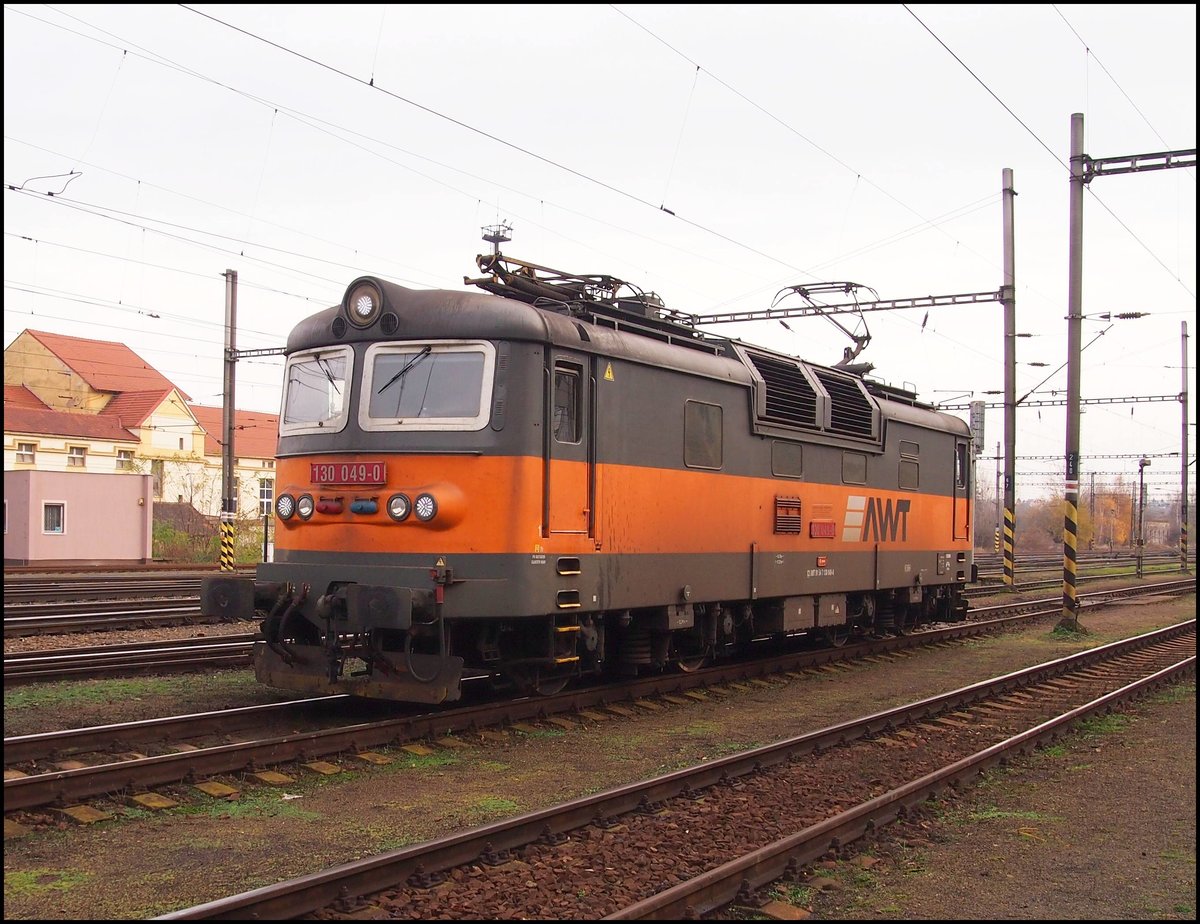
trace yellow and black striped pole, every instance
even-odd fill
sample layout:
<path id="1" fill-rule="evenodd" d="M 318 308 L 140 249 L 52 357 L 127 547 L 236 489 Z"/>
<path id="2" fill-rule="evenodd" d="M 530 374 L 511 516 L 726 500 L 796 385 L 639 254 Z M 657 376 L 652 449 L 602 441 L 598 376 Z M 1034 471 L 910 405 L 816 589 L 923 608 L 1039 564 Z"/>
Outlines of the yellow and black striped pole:
<path id="1" fill-rule="evenodd" d="M 1014 543 L 1015 525 L 1015 518 L 1012 510 L 1006 506 L 1004 513 L 1003 544 L 1003 581 L 1005 586 L 1010 589 L 1014 589 L 1015 579 Z"/>
<path id="2" fill-rule="evenodd" d="M 1078 501 L 1078 481 L 1068 481 L 1064 511 L 1063 547 L 1064 551 L 1063 576 L 1063 609 L 1062 620 L 1071 622 L 1078 628 L 1077 567 Z"/>
<path id="3" fill-rule="evenodd" d="M 235 570 L 234 557 L 234 541 L 235 537 L 233 515 L 227 511 L 223 511 L 221 516 L 220 555 L 220 572 L 230 572 Z"/>

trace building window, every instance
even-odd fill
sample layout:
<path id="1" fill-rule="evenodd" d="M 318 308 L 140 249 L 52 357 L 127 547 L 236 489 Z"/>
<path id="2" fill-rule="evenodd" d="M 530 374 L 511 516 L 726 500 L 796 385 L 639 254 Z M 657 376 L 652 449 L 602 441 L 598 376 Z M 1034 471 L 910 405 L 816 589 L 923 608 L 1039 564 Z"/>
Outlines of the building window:
<path id="1" fill-rule="evenodd" d="M 65 530 L 65 504 L 61 502 L 44 502 L 43 507 L 43 534 L 63 534 Z"/>
<path id="2" fill-rule="evenodd" d="M 85 467 L 86 463 L 86 455 L 87 449 L 83 446 L 70 446 L 68 449 L 68 467 Z"/>
<path id="3" fill-rule="evenodd" d="M 17 443 L 17 450 L 16 461 L 19 463 L 33 464 L 35 460 L 36 443 Z"/>
<path id="4" fill-rule="evenodd" d="M 151 471 L 153 486 L 153 495 L 156 500 L 161 500 L 163 497 L 164 463 L 162 460 L 151 460 Z"/>
<path id="5" fill-rule="evenodd" d="M 133 450 L 117 450 L 117 454 L 116 467 L 118 470 L 129 471 L 133 469 Z"/>
<path id="6" fill-rule="evenodd" d="M 274 480 L 264 479 L 260 481 L 260 508 L 259 512 L 261 516 L 267 516 L 271 514 L 273 509 L 274 491 Z"/>
<path id="7" fill-rule="evenodd" d="M 269 469 L 273 469 L 275 466 L 275 462 L 272 460 L 268 460 L 263 462 L 263 467 Z"/>
<path id="8" fill-rule="evenodd" d="M 182 438 L 179 438 L 179 448 L 181 451 L 185 449 L 184 442 L 184 438 L 180 437 Z"/>

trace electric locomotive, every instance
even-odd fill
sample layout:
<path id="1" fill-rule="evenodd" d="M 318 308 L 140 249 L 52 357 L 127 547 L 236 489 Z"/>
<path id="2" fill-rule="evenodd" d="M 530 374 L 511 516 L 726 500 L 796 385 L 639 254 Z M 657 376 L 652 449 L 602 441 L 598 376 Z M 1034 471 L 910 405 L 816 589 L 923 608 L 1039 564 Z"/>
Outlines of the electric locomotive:
<path id="1" fill-rule="evenodd" d="M 263 620 L 253 657 L 258 680 L 277 687 L 432 703 L 459 699 L 464 675 L 489 675 L 523 693 L 551 693 L 583 674 L 616 675 L 675 668 L 687 670 L 776 636 L 809 635 L 840 645 L 853 632 L 904 631 L 920 622 L 961 617 L 967 608 L 961 591 L 973 576 L 971 436 L 965 422 L 846 368 L 825 366 L 698 330 L 689 317 L 609 276 L 572 276 L 495 254 L 478 257 L 483 291 L 412 290 L 368 275 L 351 282 L 341 303 L 303 320 L 289 335 L 277 455 L 275 560 L 258 566 L 255 578 L 208 577 L 201 593 L 205 614 Z"/>

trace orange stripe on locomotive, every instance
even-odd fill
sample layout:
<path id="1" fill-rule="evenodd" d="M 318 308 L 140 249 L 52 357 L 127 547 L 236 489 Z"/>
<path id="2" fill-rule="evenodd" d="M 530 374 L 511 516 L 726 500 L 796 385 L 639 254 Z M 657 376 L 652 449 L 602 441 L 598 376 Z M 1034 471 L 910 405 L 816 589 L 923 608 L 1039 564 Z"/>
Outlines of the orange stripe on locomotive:
<path id="1" fill-rule="evenodd" d="M 595 517 L 586 508 L 588 468 L 584 462 L 551 461 L 549 468 L 549 503 L 554 527 L 570 524 L 572 532 L 543 531 L 543 460 L 537 457 L 419 456 L 388 457 L 387 484 L 370 488 L 314 485 L 309 480 L 310 464 L 352 461 L 357 457 L 331 453 L 279 460 L 277 491 L 342 501 L 340 513 L 315 512 L 308 522 L 296 517 L 278 524 L 276 549 L 373 553 L 527 553 L 538 547 L 549 553 L 743 553 L 754 542 L 764 551 L 857 551 L 875 547 L 890 550 L 970 550 L 969 538 L 954 539 L 953 517 L 969 522 L 963 498 L 855 485 L 830 485 L 707 472 L 606 464 L 596 466 Z M 438 502 L 438 514 L 426 524 L 413 516 L 395 523 L 384 509 L 390 495 L 403 492 L 411 500 L 426 491 Z M 790 498 L 799 499 L 799 533 L 777 532 L 777 502 L 790 509 Z M 353 513 L 350 505 L 354 499 L 375 499 L 379 508 L 372 514 Z"/>

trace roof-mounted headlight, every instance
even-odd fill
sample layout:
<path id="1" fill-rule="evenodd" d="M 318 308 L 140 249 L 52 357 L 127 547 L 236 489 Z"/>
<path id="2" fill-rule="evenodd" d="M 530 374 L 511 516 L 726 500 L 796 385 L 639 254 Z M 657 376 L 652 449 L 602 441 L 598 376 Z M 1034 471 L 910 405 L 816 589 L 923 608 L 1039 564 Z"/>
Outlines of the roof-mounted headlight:
<path id="1" fill-rule="evenodd" d="M 350 323 L 359 328 L 365 328 L 375 323 L 382 313 L 383 299 L 382 294 L 377 285 L 368 281 L 361 281 L 354 284 L 348 290 L 343 305 L 346 316 Z"/>

